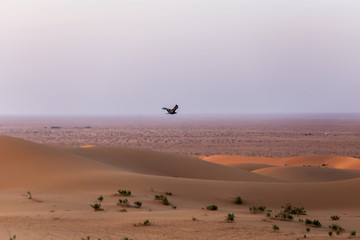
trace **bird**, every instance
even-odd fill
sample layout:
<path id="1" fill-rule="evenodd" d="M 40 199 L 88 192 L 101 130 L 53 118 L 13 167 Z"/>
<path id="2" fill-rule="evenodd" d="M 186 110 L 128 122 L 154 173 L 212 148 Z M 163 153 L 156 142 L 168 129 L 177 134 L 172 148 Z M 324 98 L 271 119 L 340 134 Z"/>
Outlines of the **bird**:
<path id="1" fill-rule="evenodd" d="M 173 109 L 171 109 L 163 107 L 162 109 L 167 111 L 169 115 L 170 114 L 177 114 L 176 111 L 178 109 L 178 105 L 176 104 Z"/>

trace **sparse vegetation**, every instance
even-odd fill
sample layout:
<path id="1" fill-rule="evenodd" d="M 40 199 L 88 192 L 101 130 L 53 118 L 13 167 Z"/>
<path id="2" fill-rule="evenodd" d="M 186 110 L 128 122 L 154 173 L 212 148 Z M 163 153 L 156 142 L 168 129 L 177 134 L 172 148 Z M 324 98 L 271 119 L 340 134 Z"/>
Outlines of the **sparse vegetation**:
<path id="1" fill-rule="evenodd" d="M 266 217 L 271 217 L 272 210 L 266 210 Z"/>
<path id="2" fill-rule="evenodd" d="M 232 213 L 228 213 L 228 215 L 226 217 L 226 222 L 234 222 L 235 217 L 234 213 L 230 214 Z"/>
<path id="3" fill-rule="evenodd" d="M 306 219 L 305 221 L 305 225 L 309 225 L 317 228 L 322 226 L 322 225 L 319 220 L 315 219 L 314 220 Z"/>
<path id="4" fill-rule="evenodd" d="M 332 236 L 333 232 L 331 231 L 329 231 L 328 234 L 330 237 Z"/>
<path id="5" fill-rule="evenodd" d="M 102 202 L 104 198 L 103 197 L 101 194 L 97 199 L 98 201 Z"/>
<path id="6" fill-rule="evenodd" d="M 282 206 L 284 212 L 290 214 L 302 215 L 306 215 L 306 211 L 305 211 L 304 207 L 294 207 L 290 204 L 292 203 L 288 203 L 284 206 Z"/>
<path id="7" fill-rule="evenodd" d="M 331 219 L 335 221 L 340 219 L 340 217 L 336 215 L 332 215 L 334 216 L 331 216 Z"/>
<path id="8" fill-rule="evenodd" d="M 272 227 L 274 231 L 278 231 L 279 229 L 280 228 L 276 225 L 273 225 Z"/>
<path id="9" fill-rule="evenodd" d="M 173 195 L 172 192 L 167 192 L 164 194 L 171 196 Z"/>
<path id="10" fill-rule="evenodd" d="M 267 209 L 266 208 L 265 206 L 253 206 L 249 208 L 250 213 L 255 214 L 263 212 Z"/>
<path id="11" fill-rule="evenodd" d="M 29 199 L 31 200 L 32 199 L 32 195 L 30 191 L 27 192 L 28 198 Z"/>
<path id="12" fill-rule="evenodd" d="M 91 239 L 90 236 L 85 237 L 87 238 L 82 237 L 81 240 L 90 240 Z M 97 240 L 101 240 L 99 237 Z"/>
<path id="13" fill-rule="evenodd" d="M 173 209 L 176 209 L 178 207 L 176 206 L 172 206 Z"/>
<path id="14" fill-rule="evenodd" d="M 148 220 L 145 220 L 143 223 L 144 226 L 150 226 L 151 224 L 152 223 Z"/>
<path id="15" fill-rule="evenodd" d="M 135 207 L 140 208 L 142 206 L 142 202 L 138 201 L 135 201 L 134 203 Z"/>
<path id="16" fill-rule="evenodd" d="M 356 231 L 351 231 L 350 233 L 350 237 L 355 237 L 356 235 Z"/>
<path id="17" fill-rule="evenodd" d="M 280 211 L 279 213 L 275 215 L 275 219 L 285 221 L 291 221 L 293 220 L 293 216 L 290 214 L 283 211 Z"/>
<path id="18" fill-rule="evenodd" d="M 10 240 L 15 240 L 16 239 L 16 235 L 13 235 L 13 237 L 10 237 Z"/>
<path id="19" fill-rule="evenodd" d="M 105 210 L 101 208 L 101 204 L 100 203 L 96 203 L 92 205 L 90 205 L 94 210 L 95 211 L 101 211 Z"/>
<path id="20" fill-rule="evenodd" d="M 118 192 L 121 196 L 131 196 L 131 191 L 129 190 L 123 190 L 119 189 Z"/>
<path id="21" fill-rule="evenodd" d="M 197 221 L 199 220 L 195 217 L 192 217 L 192 221 Z"/>
<path id="22" fill-rule="evenodd" d="M 310 228 L 306 228 L 306 232 L 310 232 Z"/>
<path id="23" fill-rule="evenodd" d="M 166 196 L 162 195 L 155 195 L 155 199 L 157 200 L 161 200 L 164 205 L 170 205 L 170 204 Z"/>
<path id="24" fill-rule="evenodd" d="M 236 204 L 242 204 L 242 200 L 240 196 L 238 196 L 237 198 L 236 196 L 235 203 Z"/>
<path id="25" fill-rule="evenodd" d="M 328 226 L 330 227 L 329 228 L 334 231 L 335 231 L 336 234 L 339 235 L 341 234 L 346 230 L 337 224 L 332 224 Z"/>
<path id="26" fill-rule="evenodd" d="M 218 210 L 218 206 L 214 205 L 211 205 L 207 206 L 208 211 L 209 210 L 213 210 L 212 211 Z"/>
<path id="27" fill-rule="evenodd" d="M 129 207 L 130 205 L 129 201 L 126 199 L 119 199 L 118 201 L 118 205 L 120 205 L 124 207 Z"/>

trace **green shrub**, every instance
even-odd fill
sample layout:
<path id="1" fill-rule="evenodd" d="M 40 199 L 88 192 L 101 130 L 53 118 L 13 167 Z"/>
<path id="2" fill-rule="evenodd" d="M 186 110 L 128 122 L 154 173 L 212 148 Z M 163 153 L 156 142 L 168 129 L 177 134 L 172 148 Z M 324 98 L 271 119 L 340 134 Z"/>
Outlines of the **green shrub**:
<path id="1" fill-rule="evenodd" d="M 103 197 L 101 194 L 97 199 L 98 201 L 102 202 L 104 198 Z"/>
<path id="2" fill-rule="evenodd" d="M 265 206 L 253 206 L 249 208 L 250 213 L 255 214 L 263 212 L 267 209 L 266 208 Z"/>
<path id="3" fill-rule="evenodd" d="M 283 211 L 280 211 L 279 213 L 275 215 L 275 218 L 279 220 L 287 221 L 291 221 L 293 220 L 293 216 L 290 214 Z"/>
<path id="4" fill-rule="evenodd" d="M 130 204 L 128 200 L 126 199 L 119 199 L 118 201 L 118 205 L 120 205 L 126 207 L 130 206 Z"/>
<path id="5" fill-rule="evenodd" d="M 340 217 L 336 215 L 332 215 L 334 216 L 331 216 L 331 219 L 335 221 L 340 219 Z"/>
<path id="6" fill-rule="evenodd" d="M 138 201 L 135 201 L 134 203 L 135 207 L 140 208 L 142 206 L 142 202 Z"/>
<path id="7" fill-rule="evenodd" d="M 322 225 L 319 220 L 315 219 L 314 220 L 306 219 L 305 221 L 305 225 L 310 225 L 317 228 L 322 226 Z"/>
<path id="8" fill-rule="evenodd" d="M 236 196 L 235 203 L 236 204 L 242 204 L 242 200 L 240 196 L 238 196 L 237 198 Z"/>
<path id="9" fill-rule="evenodd" d="M 158 200 L 162 200 L 166 197 L 163 195 L 155 195 L 155 199 Z"/>
<path id="10" fill-rule="evenodd" d="M 352 237 L 356 236 L 356 231 L 351 231 L 350 234 L 351 238 Z"/>
<path id="11" fill-rule="evenodd" d="M 306 231 L 309 232 L 310 232 L 310 228 L 306 228 Z"/>
<path id="12" fill-rule="evenodd" d="M 288 203 L 284 206 L 282 206 L 284 212 L 290 214 L 302 215 L 306 215 L 306 211 L 305 211 L 304 207 L 294 207 L 289 203 Z"/>
<path id="13" fill-rule="evenodd" d="M 234 213 L 230 214 L 229 212 L 228 215 L 226 217 L 226 222 L 234 222 L 235 217 Z"/>
<path id="14" fill-rule="evenodd" d="M 118 192 L 121 196 L 131 196 L 131 191 L 129 190 L 123 190 L 119 189 Z"/>
<path id="15" fill-rule="evenodd" d="M 13 235 L 13 237 L 10 237 L 10 240 L 15 240 L 16 239 L 16 235 Z M 30 197 L 30 199 L 31 199 L 31 198 Z"/>
<path id="16" fill-rule="evenodd" d="M 329 228 L 333 230 L 338 235 L 342 234 L 342 233 L 346 230 L 337 224 L 332 224 L 328 226 L 330 227 Z"/>
<path id="17" fill-rule="evenodd" d="M 163 205 L 170 205 L 169 201 L 168 201 L 167 197 L 164 197 L 162 200 Z"/>
<path id="18" fill-rule="evenodd" d="M 197 221 L 199 220 L 195 217 L 192 217 L 192 221 Z"/>
<path id="19" fill-rule="evenodd" d="M 172 192 L 167 192 L 164 194 L 171 196 L 173 195 Z"/>
<path id="20" fill-rule="evenodd" d="M 276 225 L 273 225 L 272 227 L 274 231 L 278 231 L 279 229 L 280 228 Z"/>
<path id="21" fill-rule="evenodd" d="M 94 210 L 95 211 L 103 211 L 102 207 L 101 209 L 101 204 L 99 203 L 95 203 L 94 205 L 90 205 Z"/>
<path id="22" fill-rule="evenodd" d="M 329 231 L 328 234 L 330 237 L 332 236 L 333 232 L 331 231 Z"/>
<path id="23" fill-rule="evenodd" d="M 214 205 L 210 205 L 206 207 L 208 208 L 206 209 L 211 210 L 218 210 L 218 206 Z"/>
<path id="24" fill-rule="evenodd" d="M 151 224 L 152 223 L 148 220 L 145 220 L 143 223 L 144 226 L 150 226 Z"/>
<path id="25" fill-rule="evenodd" d="M 173 209 L 176 209 L 178 207 L 176 206 L 172 206 Z"/>

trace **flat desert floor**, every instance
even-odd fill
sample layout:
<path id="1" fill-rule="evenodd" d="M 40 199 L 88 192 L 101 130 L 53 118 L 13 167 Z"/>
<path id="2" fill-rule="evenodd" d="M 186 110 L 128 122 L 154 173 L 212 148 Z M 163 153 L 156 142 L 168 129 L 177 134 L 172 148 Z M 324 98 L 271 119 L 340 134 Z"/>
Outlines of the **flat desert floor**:
<path id="1" fill-rule="evenodd" d="M 338 116 L 218 117 L 200 119 L 166 116 L 158 118 L 46 118 L 34 117 L 0 118 L 0 239 L 8 239 L 16 234 L 16 240 L 27 239 L 87 239 L 142 239 L 304 239 L 348 239 L 353 231 L 357 233 L 351 238 L 357 238 L 360 233 L 360 117 L 355 115 Z M 293 210 L 304 208 L 305 214 L 292 214 L 282 207 L 290 203 Z M 330 230 L 329 225 L 341 226 L 345 231 Z M 265 211 L 249 211 L 249 208 L 265 206 Z M 306 219 L 319 221 L 322 225 L 306 224 Z M 95 211 L 90 205 L 100 204 L 101 211 Z M 226 221 L 227 214 L 234 214 L 234 221 Z M 279 216 L 292 216 L 293 220 L 285 221 Z M 212 204 L 219 208 L 214 211 L 206 209 Z M 235 204 L 236 197 L 241 197 L 243 204 Z M 330 216 L 338 216 L 339 220 L 332 220 Z M 142 202 L 141 207 L 136 206 L 136 202 Z M 272 229 L 275 224 L 279 230 Z"/>

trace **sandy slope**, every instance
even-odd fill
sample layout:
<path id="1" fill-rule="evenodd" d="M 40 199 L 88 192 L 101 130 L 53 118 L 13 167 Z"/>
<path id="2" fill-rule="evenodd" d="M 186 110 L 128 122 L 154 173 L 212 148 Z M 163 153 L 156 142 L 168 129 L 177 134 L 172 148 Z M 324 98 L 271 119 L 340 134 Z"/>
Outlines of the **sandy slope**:
<path id="1" fill-rule="evenodd" d="M 79 239 L 89 235 L 111 240 L 126 237 L 137 239 L 290 239 L 295 239 L 304 235 L 305 226 L 297 222 L 287 223 L 268 219 L 264 222 L 264 215 L 251 215 L 247 207 L 262 204 L 278 212 L 281 205 L 288 202 L 305 207 L 309 212 L 309 217 L 321 219 L 325 225 L 330 223 L 329 215 L 340 214 L 344 220 L 341 224 L 346 228 L 360 231 L 360 226 L 355 224 L 359 217 L 360 181 L 357 171 L 334 169 L 330 167 L 357 167 L 356 159 L 306 157 L 293 159 L 281 159 L 226 157 L 226 164 L 262 164 L 280 166 L 255 170 L 256 173 L 229 166 L 224 166 L 189 157 L 138 149 L 118 148 L 96 148 L 70 149 L 54 148 L 13 138 L 0 136 L 0 162 L 2 166 L 0 170 L 0 239 L 9 238 L 11 234 L 17 234 L 19 239 Z M 132 191 L 132 196 L 128 197 L 130 202 L 142 201 L 144 205 L 140 209 L 128 208 L 126 213 L 118 212 L 123 208 L 115 205 L 119 197 L 114 195 L 118 189 L 127 189 Z M 106 198 L 102 204 L 105 212 L 93 212 L 89 205 L 95 202 L 100 193 Z M 168 196 L 171 205 L 166 207 L 154 199 L 154 194 L 164 194 L 169 190 L 174 196 Z M 327 228 L 312 230 L 313 239 L 328 239 Z M 225 215 L 233 211 L 237 216 L 235 224 L 224 223 Z M 134 227 L 133 223 L 143 222 L 146 218 L 154 222 L 154 226 L 146 227 Z M 318 165 L 326 163 L 327 168 L 301 167 L 282 167 L 285 165 Z M 219 205 L 219 211 L 213 212 L 201 209 L 211 204 Z M 237 196 L 241 196 L 245 203 L 239 206 L 232 203 Z M 272 224 L 279 224 L 281 233 L 274 233 L 271 229 Z M 35 198 L 28 200 L 25 193 L 30 190 Z M 274 181 L 273 178 L 277 178 L 292 182 Z M 192 222 L 191 217 L 198 217 L 200 221 Z M 221 157 L 217 157 L 217 163 L 221 163 Z M 176 211 L 171 206 L 176 206 Z"/>

